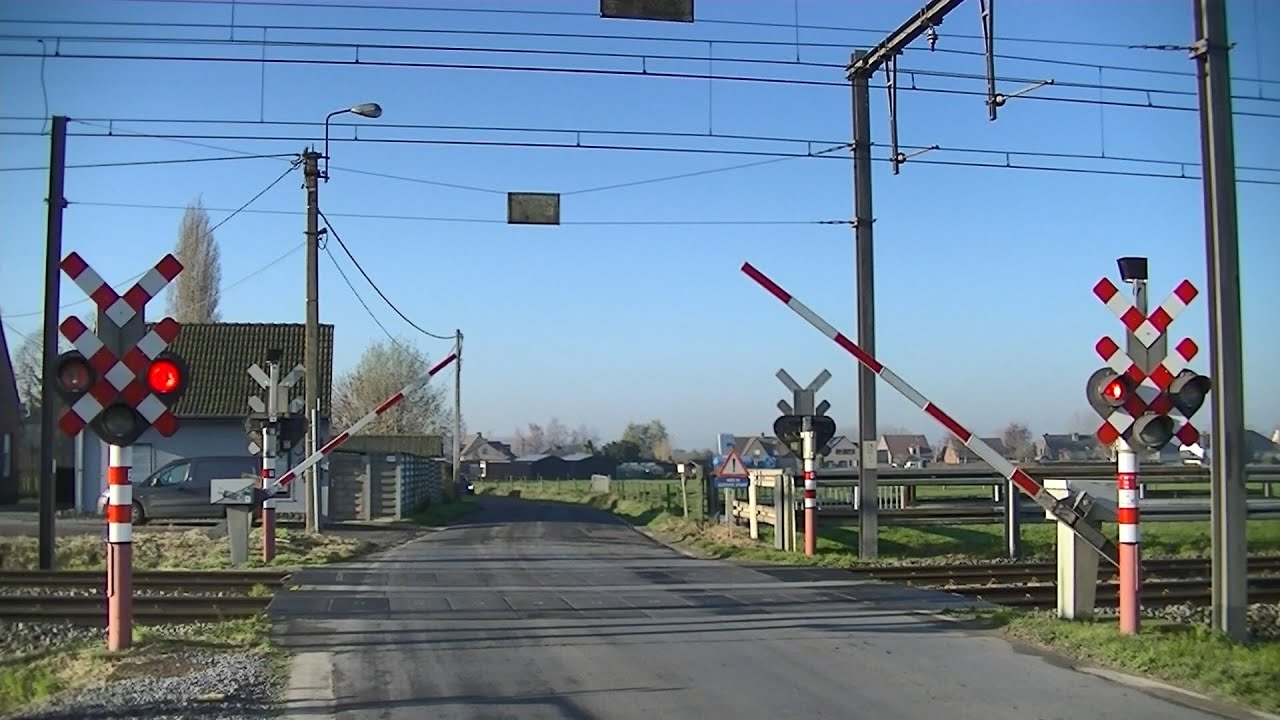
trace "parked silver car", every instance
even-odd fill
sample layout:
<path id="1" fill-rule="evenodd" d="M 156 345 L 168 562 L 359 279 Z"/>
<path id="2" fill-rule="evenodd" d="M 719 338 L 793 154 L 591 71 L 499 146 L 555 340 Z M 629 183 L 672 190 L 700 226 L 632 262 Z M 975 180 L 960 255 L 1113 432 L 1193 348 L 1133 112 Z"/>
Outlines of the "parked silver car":
<path id="1" fill-rule="evenodd" d="M 141 481 L 133 483 L 132 523 L 137 525 L 152 519 L 217 519 L 225 516 L 225 506 L 210 504 L 210 481 L 215 478 L 257 477 L 260 473 L 260 459 L 250 456 L 235 457 L 201 457 L 177 459 L 166 464 Z M 98 513 L 105 515 L 108 493 L 105 489 L 99 497 Z M 259 514 L 255 508 L 255 520 Z"/>

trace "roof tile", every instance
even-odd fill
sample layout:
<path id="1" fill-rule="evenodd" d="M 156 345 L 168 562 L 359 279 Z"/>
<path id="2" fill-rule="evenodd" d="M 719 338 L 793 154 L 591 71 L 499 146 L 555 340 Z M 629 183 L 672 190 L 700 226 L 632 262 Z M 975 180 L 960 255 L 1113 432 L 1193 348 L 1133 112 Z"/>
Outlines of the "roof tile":
<path id="1" fill-rule="evenodd" d="M 248 367 L 256 362 L 265 369 L 267 350 L 281 349 L 281 376 L 285 375 L 305 358 L 305 324 L 296 323 L 185 323 L 169 349 L 187 361 L 192 380 L 187 392 L 178 402 L 174 410 L 179 417 L 246 417 L 249 413 L 248 398 L 252 395 L 264 395 L 265 391 L 248 374 Z M 321 393 L 321 416 L 328 416 L 333 380 L 334 325 L 321 323 L 319 340 Z M 289 397 L 305 397 L 305 378 L 294 385 Z"/>

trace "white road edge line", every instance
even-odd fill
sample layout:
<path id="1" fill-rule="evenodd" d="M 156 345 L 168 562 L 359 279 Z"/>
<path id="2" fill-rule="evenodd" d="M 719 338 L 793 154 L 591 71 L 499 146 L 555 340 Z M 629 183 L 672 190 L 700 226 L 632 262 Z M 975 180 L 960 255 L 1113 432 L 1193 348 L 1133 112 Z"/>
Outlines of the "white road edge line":
<path id="1" fill-rule="evenodd" d="M 311 720 L 330 719 L 336 717 L 336 701 L 333 680 L 332 652 L 303 652 L 293 656 L 290 667 L 290 672 L 281 710 L 281 717 L 285 720 L 300 720 L 305 718 Z"/>

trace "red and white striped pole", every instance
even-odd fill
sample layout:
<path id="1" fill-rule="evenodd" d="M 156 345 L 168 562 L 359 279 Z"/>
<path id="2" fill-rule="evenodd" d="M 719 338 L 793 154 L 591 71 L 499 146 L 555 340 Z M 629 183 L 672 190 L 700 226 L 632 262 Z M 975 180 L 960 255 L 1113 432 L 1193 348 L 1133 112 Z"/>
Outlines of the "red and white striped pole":
<path id="1" fill-rule="evenodd" d="M 803 492 L 804 504 L 804 531 L 805 555 L 811 557 L 816 554 L 816 498 L 817 484 L 814 466 L 814 435 L 811 416 L 804 416 L 801 436 L 802 446 L 804 488 Z"/>
<path id="2" fill-rule="evenodd" d="M 261 526 L 262 530 L 262 557 L 264 562 L 272 562 L 276 553 L 276 523 L 277 499 L 268 495 L 263 502 Z M 264 423 L 262 442 L 263 451 L 261 475 L 261 487 L 269 489 L 276 475 L 277 455 L 277 436 L 275 423 Z"/>
<path id="3" fill-rule="evenodd" d="M 108 651 L 129 649 L 132 638 L 132 489 L 130 475 L 132 464 L 132 447 L 111 445 L 109 449 L 107 524 L 106 594 L 107 598 Z"/>
<path id="4" fill-rule="evenodd" d="M 1138 633 L 1140 622 L 1140 555 L 1139 508 L 1137 482 L 1139 458 L 1124 439 L 1116 440 L 1117 454 L 1117 513 L 1119 548 L 1119 629 L 1121 634 L 1132 635 Z"/>
<path id="5" fill-rule="evenodd" d="M 276 474 L 278 431 L 277 419 L 279 382 L 279 363 L 273 359 L 268 362 L 269 387 L 267 389 L 267 421 L 263 424 L 261 486 L 265 490 L 271 488 Z M 262 555 L 264 562 L 270 562 L 274 559 L 276 551 L 276 510 L 277 500 L 269 493 L 263 500 L 262 521 Z"/>

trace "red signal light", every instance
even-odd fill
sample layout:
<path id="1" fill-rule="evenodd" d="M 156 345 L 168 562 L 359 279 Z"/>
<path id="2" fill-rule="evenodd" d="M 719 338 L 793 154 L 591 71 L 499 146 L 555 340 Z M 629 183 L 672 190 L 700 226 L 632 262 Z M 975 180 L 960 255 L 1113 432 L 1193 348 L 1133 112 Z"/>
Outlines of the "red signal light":
<path id="1" fill-rule="evenodd" d="M 1126 393 L 1126 388 L 1124 383 L 1118 377 L 1107 383 L 1103 390 L 1103 394 L 1105 398 L 1115 403 L 1119 403 L 1124 397 Z"/>
<path id="2" fill-rule="evenodd" d="M 147 383 L 152 392 L 159 394 L 165 394 L 172 393 L 180 387 L 182 382 L 181 368 L 175 362 L 164 357 L 155 361 L 149 366 L 147 374 Z"/>

